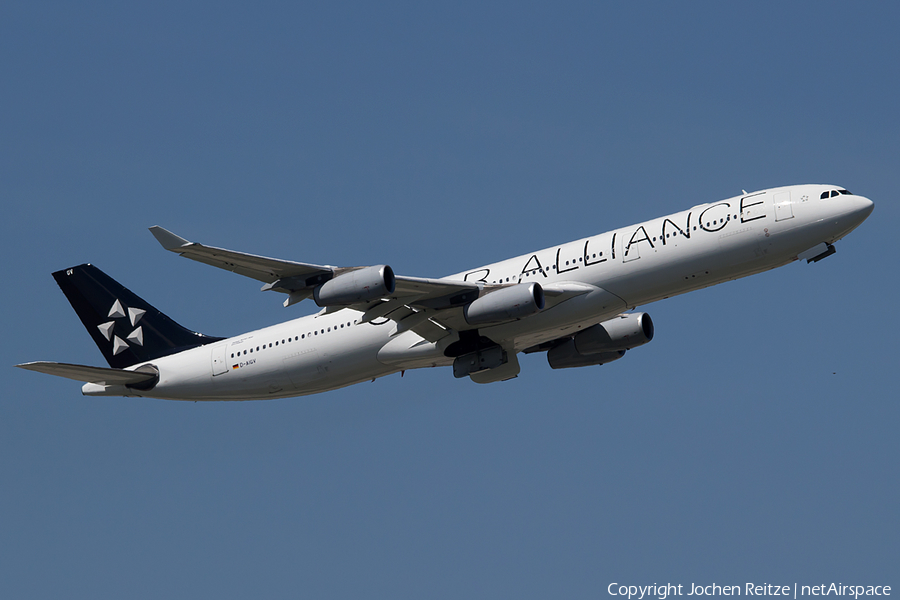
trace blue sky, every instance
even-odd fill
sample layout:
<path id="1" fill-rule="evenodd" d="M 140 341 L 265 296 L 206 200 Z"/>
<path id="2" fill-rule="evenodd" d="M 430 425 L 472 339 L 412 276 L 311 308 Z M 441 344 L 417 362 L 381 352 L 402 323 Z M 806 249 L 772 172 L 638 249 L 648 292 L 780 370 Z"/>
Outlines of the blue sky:
<path id="1" fill-rule="evenodd" d="M 876 3 L 686 3 L 577 4 L 509 3 L 296 5 L 291 3 L 159 3 L 153 4 L 13 2 L 0 6 L 0 182 L 3 276 L 2 362 L 6 369 L 0 413 L 0 591 L 9 598 L 604 597 L 609 583 L 851 583 L 898 586 L 898 340 L 895 174 L 900 153 L 899 8 Z M 145 228 L 159 224 L 193 240 L 271 256 L 336 265 L 389 264 L 400 274 L 439 276 L 748 191 L 797 183 L 835 183 L 875 200 L 875 214 L 825 262 L 799 264 L 648 306 L 658 329 L 653 342 L 604 367 L 551 372 L 542 354 L 523 357 L 519 379 L 485 386 L 454 379 L 449 369 L 417 371 L 307 398 L 234 404 L 82 397 L 77 383 L 11 368 L 32 359 L 103 365 L 100 355 L 49 274 L 58 269 L 91 261 L 179 322 L 203 333 L 228 336 L 314 311 L 306 303 L 283 309 L 279 295 L 259 293 L 256 282 L 176 257 L 161 249 Z"/>

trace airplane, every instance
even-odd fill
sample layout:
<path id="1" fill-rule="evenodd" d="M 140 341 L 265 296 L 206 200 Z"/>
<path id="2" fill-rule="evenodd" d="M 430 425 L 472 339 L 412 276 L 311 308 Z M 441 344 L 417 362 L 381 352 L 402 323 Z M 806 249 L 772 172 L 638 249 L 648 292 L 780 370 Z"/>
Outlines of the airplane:
<path id="1" fill-rule="evenodd" d="M 229 338 L 209 336 L 184 328 L 94 266 L 84 263 L 52 274 L 108 363 L 109 368 L 40 361 L 15 366 L 84 382 L 82 393 L 89 396 L 130 396 L 192 401 L 245 400 L 293 397 L 328 391 L 415 368 L 452 366 L 453 376 L 484 384 L 512 379 L 520 373 L 518 353 L 545 352 L 553 370 L 609 364 L 654 338 L 654 325 L 648 313 L 630 311 L 655 301 L 769 270 L 801 259 L 813 264 L 835 253 L 834 244 L 860 225 L 874 210 L 874 202 L 838 186 L 809 184 L 774 188 L 741 195 L 437 279 L 395 275 L 390 266 L 340 267 L 274 259 L 190 242 L 156 225 L 149 229 L 165 250 L 263 282 L 262 290 L 286 294 L 285 307 L 312 298 L 320 312 Z"/>

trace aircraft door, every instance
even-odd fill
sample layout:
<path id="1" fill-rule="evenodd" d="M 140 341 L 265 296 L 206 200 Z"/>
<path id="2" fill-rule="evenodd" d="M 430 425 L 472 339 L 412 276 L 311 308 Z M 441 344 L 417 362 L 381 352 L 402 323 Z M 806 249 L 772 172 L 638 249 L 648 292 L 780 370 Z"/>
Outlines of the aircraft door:
<path id="1" fill-rule="evenodd" d="M 220 375 L 228 371 L 228 367 L 226 357 L 226 347 L 228 345 L 224 342 L 212 344 L 211 355 L 212 376 Z"/>
<path id="2" fill-rule="evenodd" d="M 774 206 L 776 218 L 776 222 L 793 218 L 793 215 L 790 191 L 785 191 L 783 192 L 779 192 L 774 195 Z"/>

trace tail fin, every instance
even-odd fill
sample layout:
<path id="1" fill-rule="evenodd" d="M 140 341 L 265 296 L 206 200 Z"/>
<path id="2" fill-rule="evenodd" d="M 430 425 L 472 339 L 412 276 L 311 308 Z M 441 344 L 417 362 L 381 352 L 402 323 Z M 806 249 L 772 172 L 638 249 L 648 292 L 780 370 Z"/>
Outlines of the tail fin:
<path id="1" fill-rule="evenodd" d="M 53 273 L 53 276 L 110 366 L 114 368 L 124 368 L 222 339 L 193 332 L 181 326 L 97 268 L 88 263 Z"/>

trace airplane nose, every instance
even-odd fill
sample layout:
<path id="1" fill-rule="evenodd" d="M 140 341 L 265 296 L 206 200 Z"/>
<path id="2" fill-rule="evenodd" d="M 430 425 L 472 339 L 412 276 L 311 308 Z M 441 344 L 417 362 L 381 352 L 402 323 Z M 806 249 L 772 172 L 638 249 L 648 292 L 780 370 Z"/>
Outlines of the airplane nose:
<path id="1" fill-rule="evenodd" d="M 860 196 L 854 196 L 854 205 L 852 211 L 853 216 L 861 223 L 866 219 L 867 219 L 874 209 L 874 203 L 867 198 Z"/>
<path id="2" fill-rule="evenodd" d="M 874 209 L 874 203 L 867 198 L 850 194 L 843 194 L 838 197 L 831 198 L 834 202 L 834 226 L 841 231 L 836 235 L 835 240 L 840 239 L 861 225 L 870 215 Z"/>

